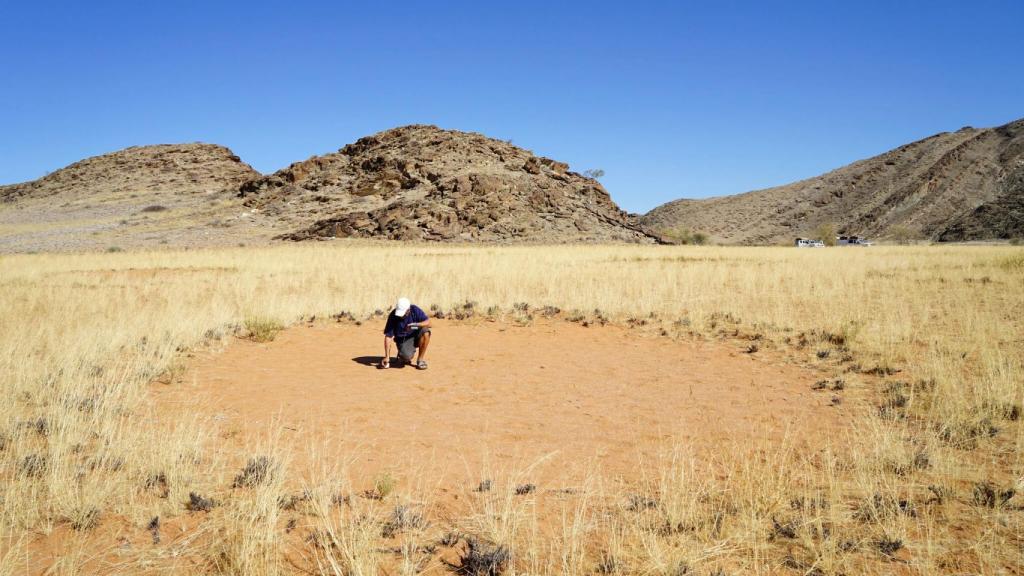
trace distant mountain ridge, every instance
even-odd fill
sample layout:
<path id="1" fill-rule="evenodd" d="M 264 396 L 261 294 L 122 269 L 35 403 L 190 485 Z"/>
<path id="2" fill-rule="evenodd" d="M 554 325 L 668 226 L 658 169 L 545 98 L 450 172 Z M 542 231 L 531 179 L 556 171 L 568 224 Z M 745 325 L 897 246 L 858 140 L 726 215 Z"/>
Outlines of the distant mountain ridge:
<path id="1" fill-rule="evenodd" d="M 996 128 L 978 129 L 966 127 L 954 132 L 941 133 L 809 179 L 782 186 L 742 194 L 697 200 L 681 199 L 657 207 L 640 218 L 641 225 L 653 233 L 669 233 L 683 229 L 703 232 L 716 242 L 736 244 L 773 244 L 787 242 L 798 236 L 808 236 L 821 224 L 834 224 L 838 232 L 886 239 L 898 234 L 943 241 L 1003 239 L 1024 236 L 1024 118 Z"/>
<path id="2" fill-rule="evenodd" d="M 567 164 L 532 154 L 528 150 L 478 134 L 422 125 L 405 126 L 367 136 L 332 153 L 316 156 L 263 176 L 224 146 L 200 143 L 139 146 L 82 160 L 34 181 L 0 187 L 0 252 L 112 249 L 166 245 L 190 247 L 263 244 L 274 240 L 303 240 L 345 237 L 419 241 L 525 243 L 608 242 L 654 243 L 682 229 L 708 234 L 714 242 L 742 244 L 790 243 L 795 236 L 809 236 L 821 224 L 834 224 L 838 232 L 884 239 L 898 234 L 943 241 L 1002 239 L 1024 236 L 1024 119 L 994 129 L 967 128 L 926 138 L 813 178 L 775 188 L 703 200 L 676 200 L 639 217 L 622 212 L 599 182 L 570 170 Z"/>
<path id="3" fill-rule="evenodd" d="M 210 144 L 173 144 L 133 147 L 83 160 L 28 183 L 0 186 L 0 251 L 69 250 L 167 245 L 188 246 L 259 244 L 275 240 L 304 240 L 343 237 L 425 241 L 523 243 L 608 242 L 654 243 L 657 239 L 640 228 L 633 217 L 618 208 L 600 183 L 570 170 L 567 164 L 535 155 L 522 148 L 478 134 L 413 124 L 359 139 L 334 153 L 313 157 L 268 175 L 259 174 L 226 147 Z"/>

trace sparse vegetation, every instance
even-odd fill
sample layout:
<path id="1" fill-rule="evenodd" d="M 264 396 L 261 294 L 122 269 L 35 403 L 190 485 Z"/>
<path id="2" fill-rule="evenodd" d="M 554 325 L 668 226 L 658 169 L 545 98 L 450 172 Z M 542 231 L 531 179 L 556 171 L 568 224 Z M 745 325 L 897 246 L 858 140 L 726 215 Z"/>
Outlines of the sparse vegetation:
<path id="1" fill-rule="evenodd" d="M 426 269 L 415 248 L 392 245 L 340 243 L 241 250 L 0 257 L 0 323 L 18 328 L 0 331 L 0 486 L 0 572 L 26 557 L 25 548 L 46 546 L 81 574 L 99 571 L 103 556 L 82 549 L 84 537 L 99 539 L 118 523 L 167 549 L 119 558 L 120 571 L 177 571 L 187 564 L 226 573 L 266 574 L 300 569 L 315 573 L 360 574 L 436 572 L 441 560 L 430 548 L 442 540 L 455 571 L 466 574 L 556 573 L 687 574 L 746 573 L 871 574 L 1012 573 L 1020 568 L 1022 354 L 1024 261 L 1017 247 L 884 247 L 836 253 L 765 248 L 594 246 L 558 247 L 440 247 Z M 479 469 L 464 489 L 473 510 L 460 517 L 434 516 L 429 493 L 398 470 L 372 479 L 287 470 L 275 451 L 256 449 L 268 459 L 234 460 L 218 452 L 220 429 L 201 419 L 169 423 L 152 417 L 149 382 L 164 382 L 169 369 L 213 333 L 248 337 L 257 332 L 250 311 L 277 319 L 269 333 L 313 316 L 328 322 L 341 309 L 362 320 L 394 297 L 377 272 L 382 261 L 398 275 L 394 282 L 418 286 L 417 299 L 468 318 L 492 308 L 508 313 L 551 313 L 590 326 L 611 323 L 681 338 L 727 339 L 735 352 L 757 345 L 752 363 L 776 353 L 823 370 L 814 401 L 846 397 L 840 410 L 849 411 L 851 433 L 811 439 L 773 436 L 754 446 L 725 446 L 709 459 L 672 446 L 647 485 L 623 487 L 596 477 L 556 496 L 544 488 L 515 495 L 526 479 L 547 487 L 547 478 L 530 475 L 509 480 Z"/>
<path id="2" fill-rule="evenodd" d="M 372 500 L 384 500 L 394 492 L 396 485 L 396 481 L 393 475 L 389 472 L 385 471 L 377 475 L 374 481 L 373 488 L 364 493 L 365 497 Z"/>
<path id="3" fill-rule="evenodd" d="M 920 231 L 916 230 L 905 225 L 899 225 L 891 227 L 889 234 L 893 241 L 900 245 L 908 245 L 915 241 L 919 240 L 922 236 Z"/>
<path id="4" fill-rule="evenodd" d="M 812 238 L 821 240 L 826 246 L 836 246 L 837 229 L 835 224 L 830 222 L 820 224 L 813 229 Z"/>
<path id="5" fill-rule="evenodd" d="M 705 245 L 708 241 L 708 237 L 705 233 L 691 230 L 687 227 L 680 227 L 678 228 L 663 230 L 660 235 L 666 240 L 674 244 L 685 245 Z"/>
<path id="6" fill-rule="evenodd" d="M 255 317 L 250 317 L 246 319 L 244 324 L 250 339 L 256 342 L 268 342 L 273 340 L 276 336 L 284 327 L 282 323 L 274 319 Z"/>

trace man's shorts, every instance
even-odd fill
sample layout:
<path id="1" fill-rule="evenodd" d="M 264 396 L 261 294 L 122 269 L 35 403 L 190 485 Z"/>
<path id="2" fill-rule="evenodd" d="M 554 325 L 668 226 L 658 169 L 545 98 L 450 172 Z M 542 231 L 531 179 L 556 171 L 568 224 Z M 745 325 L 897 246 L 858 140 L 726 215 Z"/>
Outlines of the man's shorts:
<path id="1" fill-rule="evenodd" d="M 425 333 L 430 333 L 430 328 L 421 328 L 404 337 L 396 336 L 395 341 L 398 349 L 399 357 L 406 361 L 411 361 L 419 344 L 419 338 Z"/>

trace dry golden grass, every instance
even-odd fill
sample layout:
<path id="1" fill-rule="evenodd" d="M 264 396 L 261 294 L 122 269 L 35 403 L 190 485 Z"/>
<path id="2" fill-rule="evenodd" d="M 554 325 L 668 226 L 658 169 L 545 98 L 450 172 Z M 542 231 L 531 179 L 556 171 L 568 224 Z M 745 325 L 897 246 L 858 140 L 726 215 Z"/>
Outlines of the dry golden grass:
<path id="1" fill-rule="evenodd" d="M 59 549 L 52 573 L 112 572 L 274 574 L 306 569 L 325 574 L 430 573 L 447 569 L 427 552 L 454 529 L 478 540 L 473 553 L 510 574 L 716 574 L 752 573 L 847 574 L 1019 573 L 1024 555 L 1024 429 L 1019 423 L 1024 393 L 1024 250 L 1008 247 L 944 247 L 827 249 L 595 246 L 565 247 L 466 247 L 341 243 L 249 249 L 0 257 L 0 575 L 40 569 L 39 540 Z M 161 429 L 154 424 L 145 384 L 157 378 L 172 384 L 181 370 L 181 352 L 234 336 L 271 337 L 277 325 L 346 312 L 362 318 L 390 305 L 393 285 L 415 286 L 417 302 L 453 309 L 468 301 L 525 322 L 521 304 L 556 306 L 577 319 L 604 316 L 623 324 L 642 318 L 671 337 L 731 338 L 754 334 L 801 362 L 818 363 L 837 373 L 874 374 L 865 412 L 846 441 L 807 454 L 788 441 L 751 447 L 723 447 L 720 457 L 708 463 L 670 446 L 655 478 L 629 493 L 595 475 L 565 499 L 509 496 L 520 470 L 495 475 L 495 490 L 474 493 L 473 514 L 446 523 L 400 526 L 397 552 L 387 551 L 379 536 L 401 506 L 430 517 L 424 490 L 407 481 L 381 500 L 337 497 L 353 493 L 343 464 L 319 459 L 323 469 L 300 477 L 271 439 L 251 454 L 269 456 L 274 474 L 243 489 L 228 490 L 235 473 L 211 447 L 213 433 L 199 420 Z M 114 542 L 96 542 L 104 524 L 120 518 L 144 532 L 152 518 L 183 519 L 192 492 L 219 499 L 219 505 L 170 543 L 125 552 Z M 295 483 L 304 486 L 299 525 L 287 526 L 281 503 Z"/>

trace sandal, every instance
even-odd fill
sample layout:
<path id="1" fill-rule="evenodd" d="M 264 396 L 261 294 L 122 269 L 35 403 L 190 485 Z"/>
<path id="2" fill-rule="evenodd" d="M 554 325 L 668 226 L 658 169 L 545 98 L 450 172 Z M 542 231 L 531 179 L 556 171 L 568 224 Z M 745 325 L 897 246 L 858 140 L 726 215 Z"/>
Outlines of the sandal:
<path id="1" fill-rule="evenodd" d="M 423 360 L 419 360 L 416 364 L 416 368 L 420 370 L 426 370 L 428 366 L 427 362 Z"/>

